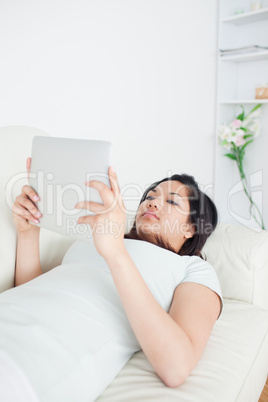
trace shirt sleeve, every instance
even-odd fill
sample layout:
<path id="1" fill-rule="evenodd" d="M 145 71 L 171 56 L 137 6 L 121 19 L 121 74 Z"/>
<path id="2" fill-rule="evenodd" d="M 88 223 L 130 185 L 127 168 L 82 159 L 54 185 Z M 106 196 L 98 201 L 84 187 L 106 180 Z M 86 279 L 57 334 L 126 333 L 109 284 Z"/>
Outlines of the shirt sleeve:
<path id="1" fill-rule="evenodd" d="M 196 256 L 188 256 L 188 262 L 187 260 L 185 275 L 183 279 L 180 283 L 190 282 L 204 285 L 212 290 L 217 293 L 220 298 L 221 302 L 221 309 L 218 318 L 219 318 L 222 312 L 223 308 L 223 299 L 219 281 L 216 273 L 214 269 L 211 264 Z"/>

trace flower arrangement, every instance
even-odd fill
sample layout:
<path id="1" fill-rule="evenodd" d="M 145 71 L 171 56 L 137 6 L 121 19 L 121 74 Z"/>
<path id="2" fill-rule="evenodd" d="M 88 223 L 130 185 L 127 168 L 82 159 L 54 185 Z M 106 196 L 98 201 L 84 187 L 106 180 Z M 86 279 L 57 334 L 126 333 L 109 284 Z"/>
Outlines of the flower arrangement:
<path id="1" fill-rule="evenodd" d="M 244 172 L 243 163 L 246 147 L 253 142 L 255 138 L 259 136 L 260 132 L 260 124 L 258 119 L 261 115 L 261 109 L 262 104 L 257 104 L 246 116 L 243 105 L 242 107 L 241 105 L 242 111 L 231 123 L 227 124 L 221 125 L 218 132 L 220 141 L 220 145 L 230 151 L 224 155 L 235 161 L 236 161 L 244 191 L 250 203 L 250 214 L 258 225 L 263 229 L 265 229 L 262 215 L 258 207 L 252 198 L 249 184 L 248 183 Z"/>

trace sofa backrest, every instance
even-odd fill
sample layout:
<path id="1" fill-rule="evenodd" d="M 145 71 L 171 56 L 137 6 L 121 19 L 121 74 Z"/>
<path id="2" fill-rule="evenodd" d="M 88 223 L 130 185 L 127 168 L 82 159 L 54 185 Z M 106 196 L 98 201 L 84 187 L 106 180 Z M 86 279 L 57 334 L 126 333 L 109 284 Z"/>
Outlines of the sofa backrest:
<path id="1" fill-rule="evenodd" d="M 237 225 L 229 224 L 219 224 L 215 231 L 207 241 L 203 250 L 207 258 L 207 261 L 211 263 L 218 275 L 223 295 L 225 298 L 237 300 L 246 302 L 268 309 L 268 232 L 260 229 L 252 229 Z"/>

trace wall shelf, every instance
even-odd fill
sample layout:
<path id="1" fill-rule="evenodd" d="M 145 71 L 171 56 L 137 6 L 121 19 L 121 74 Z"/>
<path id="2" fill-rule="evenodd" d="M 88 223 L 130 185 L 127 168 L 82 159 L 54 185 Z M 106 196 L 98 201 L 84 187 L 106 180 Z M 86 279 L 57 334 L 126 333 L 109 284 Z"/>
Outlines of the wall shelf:
<path id="1" fill-rule="evenodd" d="M 264 8 L 256 11 L 252 11 L 245 13 L 229 17 L 222 20 L 223 23 L 230 23 L 238 25 L 246 24 L 259 21 L 261 20 L 268 19 L 268 8 Z"/>
<path id="2" fill-rule="evenodd" d="M 223 104 L 230 105 L 243 104 L 247 104 L 251 105 L 258 104 L 268 104 L 268 99 L 254 99 L 250 100 L 231 100 L 221 101 L 218 103 Z"/>
<path id="3" fill-rule="evenodd" d="M 263 60 L 268 59 L 268 50 L 266 51 L 267 50 L 264 51 L 254 52 L 247 54 L 242 54 L 230 56 L 219 56 L 219 59 L 222 61 L 227 62 L 225 61 L 234 62 L 241 62 L 248 61 Z"/>
<path id="4" fill-rule="evenodd" d="M 214 199 L 219 212 L 220 221 L 249 226 L 255 225 L 250 221 L 248 200 L 244 193 L 239 174 L 236 164 L 224 156 L 226 149 L 219 145 L 219 128 L 224 124 L 228 124 L 236 118 L 241 112 L 242 104 L 246 115 L 258 104 L 263 104 L 259 118 L 260 134 L 247 150 L 246 165 L 246 173 L 252 188 L 252 194 L 259 208 L 262 212 L 266 227 L 268 227 L 268 180 L 268 161 L 267 157 L 268 141 L 268 99 L 255 99 L 256 88 L 268 82 L 268 7 L 258 10 L 232 16 L 234 9 L 247 9 L 250 4 L 248 0 L 219 0 L 219 22 L 218 49 L 242 49 L 236 52 L 225 52 L 223 56 L 219 50 L 217 61 L 217 91 L 215 127 L 215 160 Z M 259 175 L 258 183 L 250 180 L 255 174 Z"/>

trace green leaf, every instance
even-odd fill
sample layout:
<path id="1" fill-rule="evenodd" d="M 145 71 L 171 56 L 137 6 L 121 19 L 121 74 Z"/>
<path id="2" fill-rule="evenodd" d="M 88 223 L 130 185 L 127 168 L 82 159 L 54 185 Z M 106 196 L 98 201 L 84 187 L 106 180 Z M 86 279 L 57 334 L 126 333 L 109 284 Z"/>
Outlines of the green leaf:
<path id="1" fill-rule="evenodd" d="M 233 160 L 236 160 L 236 156 L 234 154 L 229 153 L 225 154 L 223 154 Z"/>
<path id="2" fill-rule="evenodd" d="M 244 151 L 245 147 L 249 144 L 255 140 L 252 140 L 254 139 L 250 140 L 244 144 L 241 148 L 241 151 Z"/>
<path id="3" fill-rule="evenodd" d="M 237 116 L 236 119 L 239 120 L 243 121 L 244 119 L 245 112 L 244 109 L 243 105 L 240 105 L 240 106 L 242 109 L 242 113 Z"/>
<path id="4" fill-rule="evenodd" d="M 246 134 L 248 135 L 244 135 L 244 139 L 246 139 L 254 136 L 254 134 Z"/>
<path id="5" fill-rule="evenodd" d="M 247 117 L 256 110 L 262 106 L 261 102 L 260 104 L 258 104 L 248 113 Z"/>
<path id="6" fill-rule="evenodd" d="M 243 121 L 244 119 L 244 110 L 241 114 L 236 117 L 237 120 L 239 120 Z"/>

